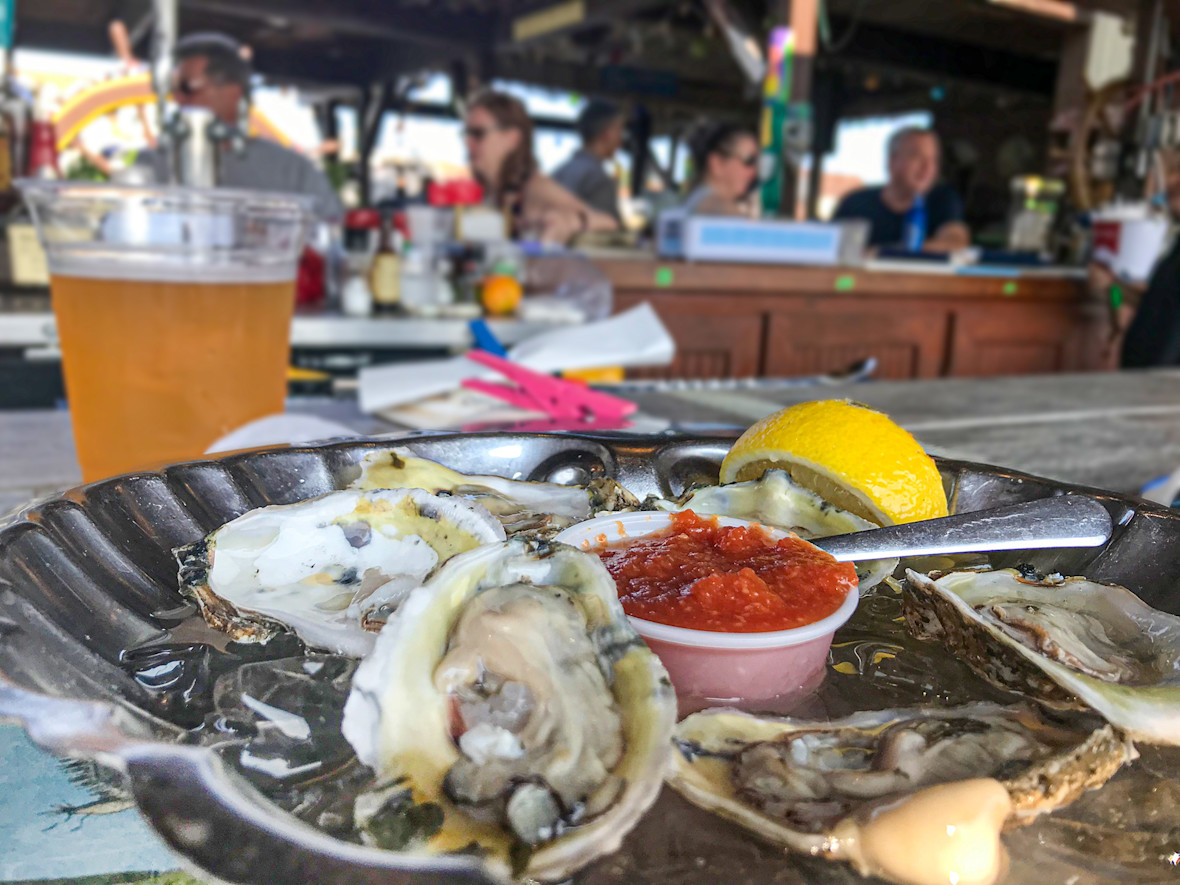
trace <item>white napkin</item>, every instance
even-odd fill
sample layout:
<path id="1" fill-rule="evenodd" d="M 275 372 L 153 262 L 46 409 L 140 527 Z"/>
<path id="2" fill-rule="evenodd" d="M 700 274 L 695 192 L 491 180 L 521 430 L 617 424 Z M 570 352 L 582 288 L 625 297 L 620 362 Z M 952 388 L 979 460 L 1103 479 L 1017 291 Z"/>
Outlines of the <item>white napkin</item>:
<path id="1" fill-rule="evenodd" d="M 603 320 L 548 332 L 523 341 L 509 351 L 510 358 L 528 368 L 543 372 L 615 366 L 643 366 L 668 364 L 676 352 L 674 341 L 650 305 L 645 302 L 625 312 Z M 465 378 L 498 379 L 499 374 L 461 356 L 453 359 L 393 364 L 362 369 L 359 374 L 358 394 L 361 411 L 370 413 L 455 390 Z"/>
<path id="2" fill-rule="evenodd" d="M 270 445 L 297 444 L 339 438 L 351 438 L 364 435 L 356 430 L 343 424 L 312 415 L 292 413 L 280 413 L 263 417 L 247 423 L 228 433 L 216 441 L 205 451 L 209 454 Z"/>

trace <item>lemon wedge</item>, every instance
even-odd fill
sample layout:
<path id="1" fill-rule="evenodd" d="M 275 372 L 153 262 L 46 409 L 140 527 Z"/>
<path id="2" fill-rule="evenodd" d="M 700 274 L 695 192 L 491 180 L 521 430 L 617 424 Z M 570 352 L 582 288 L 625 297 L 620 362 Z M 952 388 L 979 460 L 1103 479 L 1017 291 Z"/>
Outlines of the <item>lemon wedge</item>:
<path id="1" fill-rule="evenodd" d="M 787 469 L 793 479 L 836 506 L 883 526 L 948 515 L 947 502 L 938 467 L 911 434 L 880 412 L 847 400 L 821 400 L 797 404 L 764 418 L 742 434 L 723 461 L 719 477 L 723 483 L 757 479 L 769 468 Z"/>

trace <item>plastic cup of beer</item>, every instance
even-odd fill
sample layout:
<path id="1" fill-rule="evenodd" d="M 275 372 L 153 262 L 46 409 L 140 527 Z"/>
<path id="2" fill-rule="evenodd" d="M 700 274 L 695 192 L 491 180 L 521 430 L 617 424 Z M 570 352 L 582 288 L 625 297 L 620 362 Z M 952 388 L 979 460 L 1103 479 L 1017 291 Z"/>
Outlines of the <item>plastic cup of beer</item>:
<path id="1" fill-rule="evenodd" d="M 297 263 L 311 222 L 310 201 L 302 196 L 237 190 L 131 186 L 28 180 L 17 183 L 30 208 L 48 261 L 50 284 L 76 450 L 86 481 L 198 457 L 220 436 L 250 420 L 283 410 Z"/>

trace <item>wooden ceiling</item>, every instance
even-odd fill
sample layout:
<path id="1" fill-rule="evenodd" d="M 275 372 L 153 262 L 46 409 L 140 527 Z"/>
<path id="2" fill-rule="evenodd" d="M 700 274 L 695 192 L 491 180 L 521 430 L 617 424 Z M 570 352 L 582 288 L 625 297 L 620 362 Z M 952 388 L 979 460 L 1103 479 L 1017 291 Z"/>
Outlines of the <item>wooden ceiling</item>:
<path id="1" fill-rule="evenodd" d="M 361 88 L 425 69 L 466 71 L 471 77 L 514 79 L 584 92 L 628 97 L 680 113 L 746 111 L 757 102 L 757 89 L 746 83 L 699 0 L 583 0 L 586 13 L 581 20 L 525 41 L 513 39 L 513 23 L 532 13 L 563 4 L 566 0 L 197 0 L 180 0 L 181 33 L 203 30 L 226 31 L 254 48 L 256 68 L 270 79 Z M 1057 60 L 1067 26 L 979 0 L 828 0 L 831 42 L 818 59 L 819 80 L 836 80 L 848 99 L 868 80 L 882 101 L 892 92 L 929 90 L 932 84 L 949 84 L 1047 100 L 1053 91 Z M 120 17 L 132 30 L 138 52 L 147 54 L 149 0 L 39 0 L 18 3 L 17 45 L 101 53 L 109 51 L 105 25 Z M 753 33 L 761 35 L 770 24 L 771 0 L 728 0 Z M 1085 4 L 1132 12 L 1139 0 L 1089 0 Z"/>

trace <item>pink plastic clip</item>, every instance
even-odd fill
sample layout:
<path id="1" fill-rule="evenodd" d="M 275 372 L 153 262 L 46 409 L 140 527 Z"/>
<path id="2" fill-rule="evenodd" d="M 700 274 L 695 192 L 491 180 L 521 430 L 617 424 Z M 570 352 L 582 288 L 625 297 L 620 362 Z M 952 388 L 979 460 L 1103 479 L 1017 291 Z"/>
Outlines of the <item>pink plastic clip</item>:
<path id="1" fill-rule="evenodd" d="M 511 361 L 483 351 L 474 350 L 467 353 L 467 358 L 494 370 L 515 382 L 515 386 L 476 379 L 464 379 L 462 386 L 496 398 L 520 408 L 542 412 L 555 419 L 585 420 L 589 416 L 602 420 L 620 419 L 637 411 L 638 407 L 635 403 L 531 370 Z"/>

